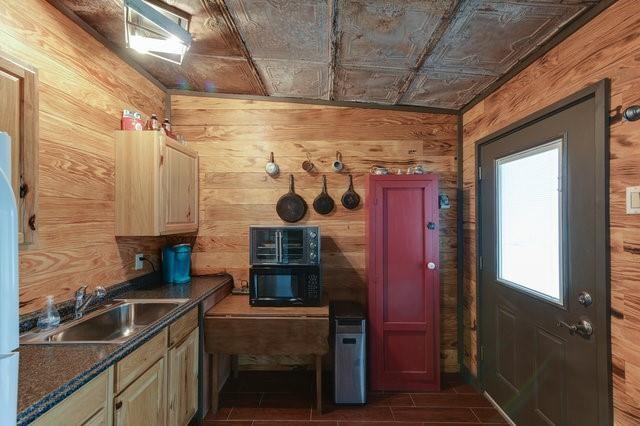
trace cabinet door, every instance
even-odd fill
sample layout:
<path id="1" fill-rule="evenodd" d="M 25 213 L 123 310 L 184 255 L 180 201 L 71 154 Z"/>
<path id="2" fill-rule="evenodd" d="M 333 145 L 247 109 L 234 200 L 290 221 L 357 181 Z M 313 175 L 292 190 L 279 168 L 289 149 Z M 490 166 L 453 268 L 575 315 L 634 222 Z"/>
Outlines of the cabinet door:
<path id="1" fill-rule="evenodd" d="M 169 351 L 169 356 L 168 393 L 169 397 L 168 408 L 168 425 L 172 426 L 176 425 L 181 426 L 187 425 L 196 412 L 198 403 L 198 361 L 199 353 L 198 349 L 199 335 L 199 328 L 195 328 L 184 341 Z"/>
<path id="2" fill-rule="evenodd" d="M 21 66 L 13 59 L 0 52 L 0 119 L 0 132 L 7 132 L 11 138 L 11 176 L 6 176 L 10 179 L 15 196 L 20 199 L 18 203 L 18 233 L 19 243 L 30 244 L 35 243 L 36 231 L 29 226 L 30 217 L 37 221 L 35 210 L 38 178 L 38 81 L 35 71 L 27 67 Z M 20 194 L 21 183 L 25 185 L 26 193 Z"/>
<path id="3" fill-rule="evenodd" d="M 198 225 L 198 159 L 197 154 L 185 149 L 180 144 L 166 138 L 163 146 L 162 175 L 162 185 L 160 201 L 161 216 L 163 227 L 161 233 L 166 234 L 197 231 Z"/>
<path id="4" fill-rule="evenodd" d="M 165 391 L 166 359 L 162 358 L 131 384 L 121 393 L 115 399 L 115 408 L 114 425 L 164 425 L 165 421 Z"/>
<path id="5" fill-rule="evenodd" d="M 379 390 L 427 391 L 439 389 L 439 291 L 438 184 L 435 175 L 409 176 L 370 177 L 369 197 L 373 198 L 369 207 L 369 313 L 371 338 L 370 343 L 372 389 Z"/>

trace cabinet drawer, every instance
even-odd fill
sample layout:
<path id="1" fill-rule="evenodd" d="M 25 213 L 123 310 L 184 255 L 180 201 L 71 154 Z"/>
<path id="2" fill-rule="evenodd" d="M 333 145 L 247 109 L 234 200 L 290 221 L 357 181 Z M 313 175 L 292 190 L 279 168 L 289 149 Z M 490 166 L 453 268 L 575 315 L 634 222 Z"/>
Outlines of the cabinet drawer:
<path id="1" fill-rule="evenodd" d="M 178 343 L 189 334 L 192 330 L 198 326 L 198 307 L 192 309 L 172 324 L 170 325 L 169 330 L 169 346 L 172 346 Z"/>
<path id="2" fill-rule="evenodd" d="M 102 424 L 106 425 L 110 424 L 112 395 L 113 367 L 110 368 L 80 388 L 56 406 L 35 421 L 33 425 L 87 425 Z"/>
<path id="3" fill-rule="evenodd" d="M 132 353 L 116 364 L 116 383 L 115 390 L 117 395 L 123 390 L 139 376 L 157 361 L 165 355 L 167 346 L 168 336 L 166 327 L 161 332 Z"/>

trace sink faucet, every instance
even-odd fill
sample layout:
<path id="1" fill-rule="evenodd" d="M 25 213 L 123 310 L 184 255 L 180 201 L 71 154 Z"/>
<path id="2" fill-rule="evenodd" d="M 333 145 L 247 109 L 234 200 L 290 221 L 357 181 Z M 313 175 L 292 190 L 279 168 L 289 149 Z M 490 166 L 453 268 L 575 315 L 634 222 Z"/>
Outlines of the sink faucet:
<path id="1" fill-rule="evenodd" d="M 88 306 L 93 300 L 95 298 L 99 300 L 103 299 L 106 295 L 106 290 L 100 286 L 96 287 L 95 292 L 90 294 L 87 298 L 86 292 L 87 286 L 83 284 L 75 293 L 75 319 L 81 318 L 84 314 L 84 312 Z"/>

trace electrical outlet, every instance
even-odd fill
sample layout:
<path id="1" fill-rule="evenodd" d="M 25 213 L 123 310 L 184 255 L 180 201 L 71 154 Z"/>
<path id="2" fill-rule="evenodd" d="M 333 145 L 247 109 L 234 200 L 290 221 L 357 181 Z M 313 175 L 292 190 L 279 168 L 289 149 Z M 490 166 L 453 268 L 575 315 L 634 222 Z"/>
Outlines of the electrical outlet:
<path id="1" fill-rule="evenodd" d="M 137 270 L 141 270 L 143 267 L 143 260 L 144 254 L 142 253 L 139 253 L 135 254 L 135 264 L 134 269 Z"/>

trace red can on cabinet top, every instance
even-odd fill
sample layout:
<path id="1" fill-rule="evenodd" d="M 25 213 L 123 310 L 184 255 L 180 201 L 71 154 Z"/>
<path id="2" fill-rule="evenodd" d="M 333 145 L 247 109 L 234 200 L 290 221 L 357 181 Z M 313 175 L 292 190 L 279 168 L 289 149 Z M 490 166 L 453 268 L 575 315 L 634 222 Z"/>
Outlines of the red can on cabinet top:
<path id="1" fill-rule="evenodd" d="M 440 390 L 439 285 L 439 230 L 438 179 L 435 174 L 420 175 L 372 175 L 368 177 L 367 204 L 367 259 L 370 379 L 372 390 L 427 391 Z"/>

